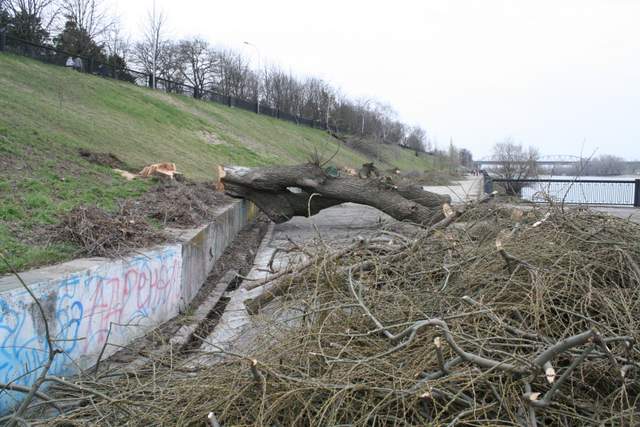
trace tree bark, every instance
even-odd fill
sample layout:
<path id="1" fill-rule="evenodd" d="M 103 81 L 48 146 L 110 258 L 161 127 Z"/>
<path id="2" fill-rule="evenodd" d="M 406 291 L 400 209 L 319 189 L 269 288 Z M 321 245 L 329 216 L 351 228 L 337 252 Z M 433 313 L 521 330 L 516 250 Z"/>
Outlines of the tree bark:
<path id="1" fill-rule="evenodd" d="M 284 222 L 295 216 L 311 216 L 326 208 L 346 202 L 350 202 L 372 206 L 400 221 L 406 221 L 427 226 L 443 219 L 442 205 L 450 202 L 450 197 L 424 191 L 421 187 L 414 185 L 396 185 L 388 178 L 362 179 L 355 177 L 334 177 L 327 174 L 319 165 L 310 163 L 304 165 L 249 168 L 233 166 L 220 166 L 219 171 L 219 188 L 231 196 L 251 200 L 271 219 L 278 224 Z"/>

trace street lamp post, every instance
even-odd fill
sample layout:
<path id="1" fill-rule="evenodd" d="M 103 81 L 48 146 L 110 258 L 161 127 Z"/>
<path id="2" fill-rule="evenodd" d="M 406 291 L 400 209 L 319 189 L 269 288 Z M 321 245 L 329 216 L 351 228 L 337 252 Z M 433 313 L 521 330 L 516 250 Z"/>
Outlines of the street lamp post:
<path id="1" fill-rule="evenodd" d="M 157 73 L 156 66 L 157 66 L 156 62 L 156 58 L 158 51 L 159 46 L 157 22 L 156 19 L 156 0 L 153 1 L 152 16 L 152 21 L 153 41 L 152 64 L 152 89 L 156 90 L 156 71 Z"/>
<path id="2" fill-rule="evenodd" d="M 256 113 L 259 114 L 260 106 L 260 96 L 261 78 L 260 74 L 261 64 L 261 56 L 260 51 L 257 46 L 247 41 L 243 41 L 244 44 L 254 48 L 256 50 L 258 57 L 258 79 L 257 83 L 256 106 Z"/>

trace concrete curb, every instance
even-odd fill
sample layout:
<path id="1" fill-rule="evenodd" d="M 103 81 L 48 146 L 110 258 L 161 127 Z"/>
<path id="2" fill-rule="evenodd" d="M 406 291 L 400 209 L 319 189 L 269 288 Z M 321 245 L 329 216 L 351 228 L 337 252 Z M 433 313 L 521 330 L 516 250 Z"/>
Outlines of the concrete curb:
<path id="1" fill-rule="evenodd" d="M 199 329 L 204 329 L 207 322 L 211 320 L 211 316 L 216 316 L 216 313 L 212 313 L 221 300 L 228 289 L 232 286 L 232 282 L 237 279 L 238 270 L 229 270 L 216 285 L 214 289 L 198 308 L 193 315 L 189 324 L 181 326 L 180 328 L 170 340 L 170 344 L 179 352 L 185 351 L 189 344 L 196 339 L 195 335 L 205 336 L 209 334 L 206 330 L 202 335 L 196 333 Z"/>

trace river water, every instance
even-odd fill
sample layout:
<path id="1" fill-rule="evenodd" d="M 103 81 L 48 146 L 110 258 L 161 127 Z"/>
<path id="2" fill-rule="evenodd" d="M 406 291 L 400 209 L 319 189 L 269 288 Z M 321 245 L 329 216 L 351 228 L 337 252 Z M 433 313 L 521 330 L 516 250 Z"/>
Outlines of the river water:
<path id="1" fill-rule="evenodd" d="M 625 205 L 634 205 L 635 184 L 634 180 L 640 178 L 638 175 L 622 175 L 609 177 L 587 176 L 577 178 L 565 176 L 539 176 L 538 179 L 546 179 L 557 180 L 561 182 L 551 182 L 531 183 L 526 187 L 522 189 L 522 199 L 538 202 L 542 202 L 550 199 L 557 202 L 584 204 Z M 604 182 L 593 182 L 595 181 L 606 181 Z"/>

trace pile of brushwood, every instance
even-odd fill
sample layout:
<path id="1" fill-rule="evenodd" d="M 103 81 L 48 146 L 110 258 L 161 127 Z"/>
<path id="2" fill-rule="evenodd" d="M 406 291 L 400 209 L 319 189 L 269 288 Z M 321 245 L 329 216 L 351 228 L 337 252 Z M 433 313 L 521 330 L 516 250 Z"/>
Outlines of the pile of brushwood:
<path id="1" fill-rule="evenodd" d="M 622 219 L 587 211 L 544 207 L 525 212 L 488 203 L 466 207 L 437 225 L 409 235 L 384 230 L 376 237 L 358 242 L 337 256 L 329 250 L 317 254 L 313 261 L 263 284 L 266 292 L 278 290 L 281 296 L 254 311 L 253 320 L 261 331 L 247 350 L 220 350 L 218 363 L 197 365 L 188 357 L 167 357 L 149 364 L 145 370 L 120 374 L 106 370 L 95 376 L 81 376 L 75 384 L 58 388 L 57 395 L 69 402 L 65 412 L 49 423 L 88 425 L 263 425 L 267 426 L 394 425 L 515 425 L 520 426 L 639 425 L 640 353 L 637 344 L 640 334 L 640 226 Z"/>
<path id="2" fill-rule="evenodd" d="M 145 247 L 165 241 L 167 236 L 148 222 L 145 216 L 135 209 L 131 202 L 123 202 L 116 212 L 109 212 L 95 206 L 79 206 L 72 209 L 61 218 L 61 223 L 52 227 L 53 240 L 73 243 L 79 247 L 79 254 L 89 256 L 97 256 L 116 257 L 129 253 L 132 249 Z"/>
<path id="3" fill-rule="evenodd" d="M 43 235 L 54 241 L 74 244 L 79 248 L 76 255 L 89 256 L 118 257 L 129 254 L 132 250 L 147 247 L 170 240 L 170 236 L 162 231 L 161 227 L 187 228 L 194 227 L 213 220 L 219 212 L 216 208 L 230 203 L 230 198 L 216 191 L 212 183 L 194 183 L 186 180 L 182 182 L 174 181 L 159 182 L 138 198 L 121 201 L 117 210 L 109 211 L 93 205 L 84 205 L 78 206 L 61 216 L 61 222 L 49 228 Z"/>
<path id="4" fill-rule="evenodd" d="M 232 200 L 223 194 L 216 191 L 214 183 L 197 183 L 184 179 L 180 181 L 175 180 L 158 183 L 136 200 L 132 201 L 133 206 L 142 213 L 158 221 L 164 226 L 183 228 L 195 227 L 213 220 L 218 213 L 217 208 L 229 204 Z"/>

